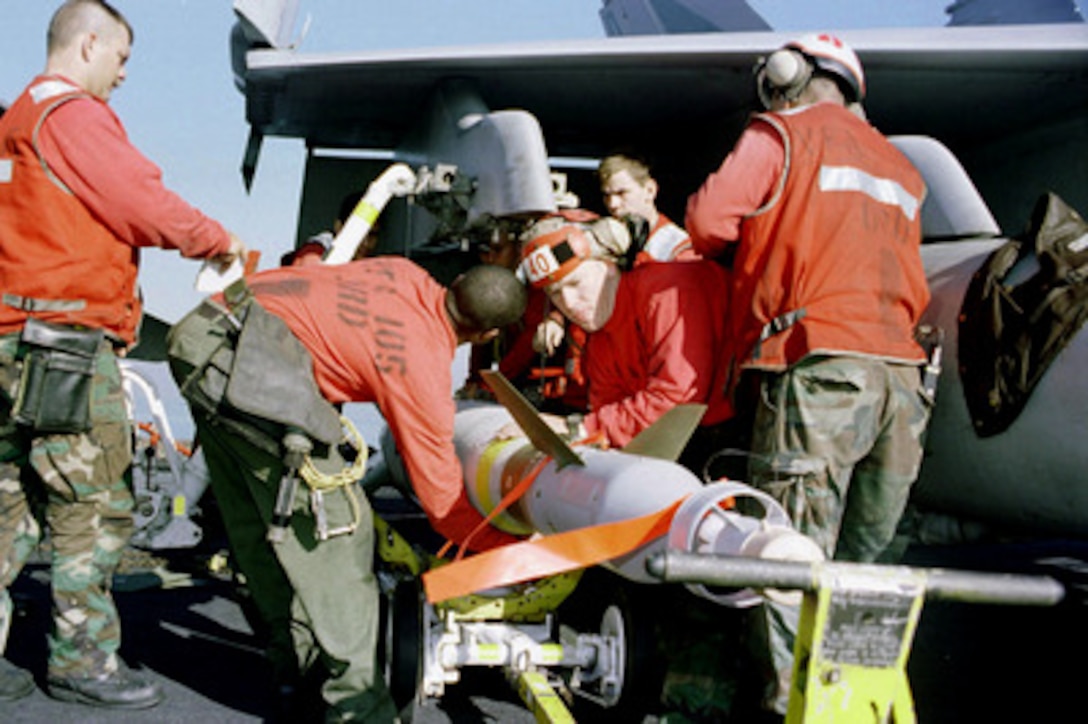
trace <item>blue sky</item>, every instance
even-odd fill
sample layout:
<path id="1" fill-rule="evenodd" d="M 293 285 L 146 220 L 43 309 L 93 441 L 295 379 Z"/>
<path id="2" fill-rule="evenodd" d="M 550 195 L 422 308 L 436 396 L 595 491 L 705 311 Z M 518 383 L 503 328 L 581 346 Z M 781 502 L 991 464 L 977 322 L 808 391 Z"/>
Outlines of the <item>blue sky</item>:
<path id="1" fill-rule="evenodd" d="M 270 266 L 293 244 L 305 149 L 299 140 L 266 139 L 253 189 L 247 196 L 238 171 L 247 134 L 242 96 L 233 87 L 227 41 L 234 19 L 231 0 L 114 0 L 135 27 L 135 42 L 125 85 L 114 94 L 111 102 L 138 148 L 162 168 L 167 186 L 238 234 L 250 247 L 262 250 L 262 268 Z M 312 21 L 299 49 L 312 52 L 604 37 L 599 18 L 599 0 L 301 0 L 300 21 L 308 14 Z M 943 25 L 946 0 L 901 0 L 895 3 L 870 0 L 752 0 L 751 4 L 777 29 L 839 28 L 890 25 Z M 10 102 L 44 65 L 45 28 L 58 3 L 45 0 L 0 0 L 0 97 Z M 200 300 L 192 285 L 199 265 L 172 253 L 149 249 L 143 256 L 141 280 L 149 310 L 173 322 Z"/>

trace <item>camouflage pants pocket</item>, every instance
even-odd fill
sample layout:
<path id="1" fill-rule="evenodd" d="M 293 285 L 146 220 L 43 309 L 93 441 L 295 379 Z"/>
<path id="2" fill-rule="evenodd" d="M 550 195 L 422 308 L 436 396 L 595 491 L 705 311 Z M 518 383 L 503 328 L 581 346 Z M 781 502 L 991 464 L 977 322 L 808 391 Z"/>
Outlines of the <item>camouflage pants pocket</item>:
<path id="1" fill-rule="evenodd" d="M 132 507 L 131 494 L 124 500 L 127 487 L 122 481 L 132 461 L 131 426 L 127 412 L 120 368 L 109 344 L 104 342 L 95 358 L 89 398 L 90 429 L 84 433 L 66 434 L 50 434 L 34 437 L 29 461 L 52 495 L 68 501 L 109 500 L 108 509 L 116 515 L 126 516 Z"/>
<path id="2" fill-rule="evenodd" d="M 870 362 L 838 358 L 810 357 L 781 374 L 765 374 L 761 387 L 761 397 L 753 429 L 752 481 L 755 486 L 766 490 L 780 502 L 798 530 L 814 540 L 829 559 L 834 556 L 854 463 L 865 457 L 872 442 L 874 425 L 867 424 L 876 403 L 870 388 Z"/>

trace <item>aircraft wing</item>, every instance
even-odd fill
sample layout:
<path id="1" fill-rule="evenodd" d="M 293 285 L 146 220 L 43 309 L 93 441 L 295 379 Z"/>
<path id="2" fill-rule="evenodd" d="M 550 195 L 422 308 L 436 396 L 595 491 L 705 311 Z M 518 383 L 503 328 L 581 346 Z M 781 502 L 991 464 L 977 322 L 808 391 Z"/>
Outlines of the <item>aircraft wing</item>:
<path id="1" fill-rule="evenodd" d="M 674 216 L 682 214 L 682 202 L 721 161 L 757 104 L 751 70 L 757 59 L 795 36 L 774 31 L 601 38 L 593 40 L 344 53 L 308 54 L 286 49 L 250 50 L 240 82 L 246 97 L 246 115 L 255 135 L 303 138 L 309 148 L 350 149 L 397 149 L 424 117 L 426 105 L 441 82 L 459 79 L 474 87 L 489 109 L 526 109 L 539 120 L 550 157 L 597 157 L 616 149 L 634 149 L 654 162 L 662 189 L 661 207 Z M 850 30 L 838 33 L 858 51 L 866 70 L 869 93 L 865 105 L 871 121 L 885 134 L 921 134 L 939 138 L 962 158 L 974 177 L 1008 178 L 1013 169 L 993 168 L 991 146 L 1019 136 L 1026 153 L 1049 141 L 1037 135 L 1040 128 L 1081 150 L 1088 146 L 1088 24 Z M 1019 221 L 1038 191 L 1034 189 L 1004 216 Z M 972 153 L 991 165 L 981 174 Z M 1076 207 L 1088 204 L 1067 191 L 1065 195 Z"/>
<path id="2" fill-rule="evenodd" d="M 605 38 L 596 40 L 352 53 L 308 54 L 287 50 L 250 50 L 244 79 L 248 121 L 262 135 L 304 138 L 314 147 L 394 149 L 421 113 L 426 99 L 440 81 L 453 76 L 472 80 L 491 109 L 524 108 L 539 118 L 552 156 L 596 155 L 606 144 L 635 144 L 665 133 L 675 141 L 688 129 L 712 127 L 743 120 L 755 104 L 751 70 L 757 58 L 794 37 L 791 33 L 747 32 Z M 922 28 L 844 31 L 839 34 L 856 49 L 865 66 L 869 89 L 867 109 L 873 122 L 887 134 L 920 133 L 936 136 L 952 146 L 989 138 L 1066 114 L 1088 110 L 1088 25 L 1066 25 Z"/>

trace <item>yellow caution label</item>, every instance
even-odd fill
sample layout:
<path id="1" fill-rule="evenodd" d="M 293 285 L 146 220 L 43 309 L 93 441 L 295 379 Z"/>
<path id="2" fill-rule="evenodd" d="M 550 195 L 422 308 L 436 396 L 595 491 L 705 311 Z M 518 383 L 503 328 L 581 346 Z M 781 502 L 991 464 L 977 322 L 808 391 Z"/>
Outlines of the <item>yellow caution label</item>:
<path id="1" fill-rule="evenodd" d="M 381 211 L 371 204 L 364 198 L 357 204 L 353 210 L 352 215 L 359 217 L 369 225 L 373 225 L 374 222 L 378 217 Z"/>
<path id="2" fill-rule="evenodd" d="M 498 644 L 479 644 L 475 650 L 476 657 L 481 663 L 499 665 L 504 663 L 504 648 Z"/>

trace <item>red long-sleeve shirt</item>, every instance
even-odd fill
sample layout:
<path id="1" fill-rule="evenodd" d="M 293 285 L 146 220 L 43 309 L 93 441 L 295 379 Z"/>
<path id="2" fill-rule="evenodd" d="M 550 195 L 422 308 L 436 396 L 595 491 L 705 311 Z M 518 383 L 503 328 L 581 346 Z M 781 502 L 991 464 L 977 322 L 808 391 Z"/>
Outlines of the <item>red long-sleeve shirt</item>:
<path id="1" fill-rule="evenodd" d="M 0 119 L 0 218 L 0 283 L 6 302 L 0 309 L 0 330 L 8 332 L 22 327 L 30 309 L 47 321 L 100 328 L 127 344 L 134 340 L 142 306 L 136 288 L 140 247 L 153 245 L 179 250 L 187 256 L 207 257 L 230 250 L 231 236 L 217 223 L 190 206 L 163 186 L 160 172 L 129 143 L 121 123 L 107 104 L 59 75 L 43 75 L 34 80 Z"/>
<path id="2" fill-rule="evenodd" d="M 685 225 L 695 251 L 705 258 L 718 258 L 730 245 L 739 241 L 741 224 L 746 217 L 755 212 L 768 201 L 777 182 L 782 176 L 785 163 L 785 149 L 782 139 L 770 126 L 756 122 L 747 128 L 717 171 L 708 177 L 701 188 L 689 197 L 686 210 Z"/>
<path id="3" fill-rule="evenodd" d="M 341 265 L 280 268 L 261 272 L 249 278 L 249 286 L 262 306 L 282 319 L 312 355 L 317 386 L 329 402 L 375 402 L 392 433 L 414 489 L 434 529 L 451 540 L 461 542 L 483 519 L 469 501 L 463 481 L 463 471 L 453 445 L 455 404 L 452 397 L 451 365 L 458 341 L 445 309 L 445 290 L 427 272 L 405 258 L 377 257 Z M 518 540 L 487 525 L 472 540 L 472 548 L 484 549 Z"/>
<path id="4" fill-rule="evenodd" d="M 725 327 L 729 293 L 725 269 L 714 262 L 695 260 L 682 263 L 655 263 L 641 265 L 621 276 L 612 316 L 603 328 L 589 335 L 586 352 L 586 372 L 591 412 L 583 419 L 588 433 L 603 432 L 612 446 L 621 447 L 671 408 L 681 403 L 704 403 L 709 406 L 702 423 L 706 425 L 719 423 L 733 414 L 725 389 L 728 354 Z"/>
<path id="5" fill-rule="evenodd" d="M 87 96 L 65 102 L 48 115 L 39 132 L 39 147 L 51 170 L 80 200 L 97 219 L 111 230 L 120 241 L 135 247 L 155 246 L 180 251 L 185 257 L 202 258 L 228 252 L 230 244 L 228 233 L 217 221 L 208 217 L 164 186 L 161 170 L 130 143 L 121 121 L 106 102 Z"/>

